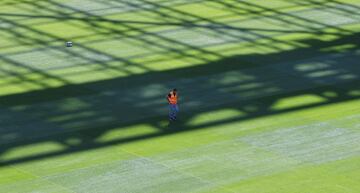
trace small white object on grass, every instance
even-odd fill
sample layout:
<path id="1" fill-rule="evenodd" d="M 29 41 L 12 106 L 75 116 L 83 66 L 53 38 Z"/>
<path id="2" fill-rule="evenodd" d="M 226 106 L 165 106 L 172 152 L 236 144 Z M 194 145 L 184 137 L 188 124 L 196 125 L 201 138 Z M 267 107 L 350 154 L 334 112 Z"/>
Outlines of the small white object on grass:
<path id="1" fill-rule="evenodd" d="M 73 42 L 69 41 L 67 42 L 66 43 L 66 47 L 72 47 L 73 46 Z"/>

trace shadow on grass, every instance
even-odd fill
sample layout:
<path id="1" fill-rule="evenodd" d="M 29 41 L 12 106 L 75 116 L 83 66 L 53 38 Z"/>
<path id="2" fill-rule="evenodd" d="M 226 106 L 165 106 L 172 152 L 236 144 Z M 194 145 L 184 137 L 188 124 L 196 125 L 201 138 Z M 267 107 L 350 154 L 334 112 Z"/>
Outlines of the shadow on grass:
<path id="1" fill-rule="evenodd" d="M 1 140 L 0 152 L 4 154 L 11 149 L 39 144 L 46 142 L 53 142 L 61 144 L 66 147 L 61 150 L 42 152 L 26 156 L 0 160 L 0 165 L 3 166 L 62 155 L 163 136 L 192 131 L 209 127 L 267 116 L 357 99 L 360 97 L 355 91 L 359 91 L 359 76 L 360 72 L 358 62 L 360 58 L 359 47 L 360 33 L 341 36 L 331 41 L 323 41 L 310 39 L 299 42 L 306 46 L 292 50 L 269 54 L 240 55 L 193 67 L 134 75 L 126 77 L 89 83 L 68 85 L 57 88 L 50 88 L 42 90 L 4 96 L 0 97 L 2 119 L 0 132 Z M 180 90 L 181 98 L 180 109 L 181 107 L 180 120 L 174 124 L 167 125 L 166 92 L 174 86 Z M 241 113 L 242 115 L 196 123 L 192 122 L 197 116 L 206 113 L 218 112 L 227 108 Z M 276 103 L 282 100 L 302 96 L 311 96 L 321 100 L 308 103 L 276 108 Z M 103 135 L 114 130 L 124 130 L 130 131 L 130 135 L 119 135 L 114 138 L 106 140 L 99 140 Z M 131 132 L 131 130 L 144 125 L 154 129 L 150 132 Z M 74 139 L 78 140 L 76 144 L 70 142 Z"/>

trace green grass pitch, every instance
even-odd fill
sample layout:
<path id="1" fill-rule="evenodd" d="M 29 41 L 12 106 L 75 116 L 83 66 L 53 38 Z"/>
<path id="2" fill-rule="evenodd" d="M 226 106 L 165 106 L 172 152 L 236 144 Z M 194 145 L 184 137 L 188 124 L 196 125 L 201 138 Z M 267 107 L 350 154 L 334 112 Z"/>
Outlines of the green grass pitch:
<path id="1" fill-rule="evenodd" d="M 360 193 L 360 0 L 153 0 L 0 0 L 0 193 Z M 180 109 L 179 120 L 168 125 L 166 95 L 171 88 L 178 88 L 180 95 Z M 67 41 L 73 41 L 73 47 L 64 46 Z"/>

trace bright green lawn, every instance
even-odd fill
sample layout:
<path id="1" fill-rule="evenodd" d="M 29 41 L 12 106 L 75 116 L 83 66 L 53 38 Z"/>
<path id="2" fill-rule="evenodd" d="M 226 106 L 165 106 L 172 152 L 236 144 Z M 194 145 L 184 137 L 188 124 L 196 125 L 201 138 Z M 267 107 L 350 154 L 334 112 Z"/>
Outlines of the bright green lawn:
<path id="1" fill-rule="evenodd" d="M 360 2 L 355 0 L 310 0 L 298 1 L 276 0 L 221 1 L 205 0 L 130 0 L 1 0 L 0 5 L 0 193 L 94 193 L 98 192 L 131 193 L 186 193 L 190 192 L 207 193 L 248 193 L 360 193 L 360 48 Z M 169 124 L 167 118 L 167 106 L 164 97 L 169 90 L 175 87 L 180 91 L 180 113 L 178 122 Z M 74 48 L 65 48 L 65 41 L 74 41 Z"/>

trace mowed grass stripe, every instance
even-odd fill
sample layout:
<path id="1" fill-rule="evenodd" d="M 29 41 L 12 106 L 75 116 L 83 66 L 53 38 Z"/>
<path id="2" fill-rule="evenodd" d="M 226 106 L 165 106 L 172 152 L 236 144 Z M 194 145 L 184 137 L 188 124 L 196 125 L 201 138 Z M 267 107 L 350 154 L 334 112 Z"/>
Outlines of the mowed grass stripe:
<path id="1" fill-rule="evenodd" d="M 315 166 L 306 166 L 298 168 L 278 174 L 260 177 L 246 181 L 232 184 L 226 187 L 234 190 L 238 190 L 244 192 L 260 192 L 265 193 L 276 192 L 283 193 L 291 191 L 292 192 L 298 193 L 306 191 L 315 191 L 321 193 L 330 191 L 338 193 L 345 192 L 354 193 L 360 190 L 358 183 L 359 178 L 358 174 L 360 170 L 359 165 L 359 157 L 355 158 L 352 158 Z"/>
<path id="2" fill-rule="evenodd" d="M 26 175 L 29 176 L 29 179 L 33 178 L 31 179 L 33 180 L 22 180 L 15 182 L 17 183 L 11 183 L 3 185 L 1 191 L 8 192 L 17 192 L 16 187 L 19 186 L 25 188 L 21 191 L 31 191 L 36 190 L 36 191 L 57 192 L 73 193 L 75 192 L 63 186 L 61 186 L 48 180 L 43 179 L 38 176 L 26 171 L 20 169 L 14 166 L 9 166 L 9 168 L 13 169 L 22 174 L 22 175 Z"/>

